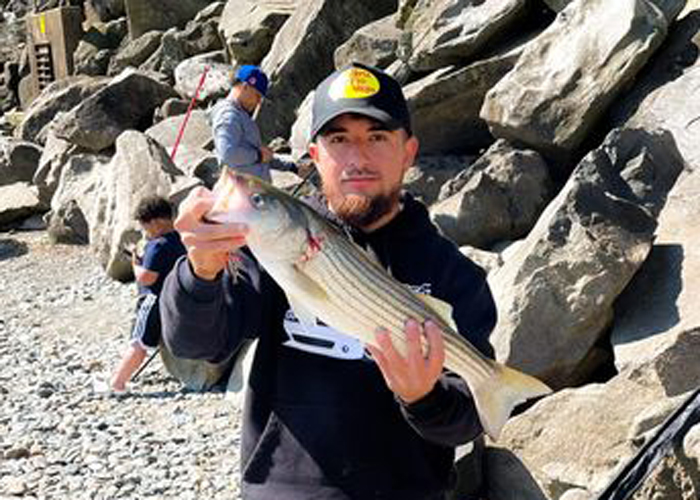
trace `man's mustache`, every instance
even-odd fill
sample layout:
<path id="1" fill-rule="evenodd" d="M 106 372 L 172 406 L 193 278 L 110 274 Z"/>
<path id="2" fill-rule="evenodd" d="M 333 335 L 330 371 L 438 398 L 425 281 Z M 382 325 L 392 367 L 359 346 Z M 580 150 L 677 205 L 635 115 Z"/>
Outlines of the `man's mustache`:
<path id="1" fill-rule="evenodd" d="M 377 177 L 377 173 L 371 169 L 359 167 L 350 167 L 347 169 L 342 171 L 340 177 L 341 181 L 353 178 L 373 178 Z"/>

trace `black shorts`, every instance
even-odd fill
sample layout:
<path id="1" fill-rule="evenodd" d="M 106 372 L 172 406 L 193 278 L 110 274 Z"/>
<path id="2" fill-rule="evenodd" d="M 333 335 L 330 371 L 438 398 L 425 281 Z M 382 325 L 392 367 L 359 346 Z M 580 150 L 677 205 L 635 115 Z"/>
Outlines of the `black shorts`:
<path id="1" fill-rule="evenodd" d="M 132 329 L 132 342 L 140 345 L 145 348 L 154 348 L 158 347 L 161 336 L 161 325 L 158 304 L 158 296 L 154 294 L 146 294 L 138 296 L 135 319 Z"/>

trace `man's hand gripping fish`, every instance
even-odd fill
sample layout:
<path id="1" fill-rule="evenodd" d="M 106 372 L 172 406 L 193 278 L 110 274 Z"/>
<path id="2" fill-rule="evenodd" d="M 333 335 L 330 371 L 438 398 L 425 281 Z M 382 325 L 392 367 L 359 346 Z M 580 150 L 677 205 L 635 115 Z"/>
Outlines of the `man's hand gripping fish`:
<path id="1" fill-rule="evenodd" d="M 248 224 L 247 244 L 260 263 L 284 291 L 295 314 L 303 324 L 313 324 L 316 318 L 339 331 L 358 338 L 366 344 L 376 345 L 375 332 L 380 328 L 387 329 L 398 351 L 405 355 L 406 349 L 404 331 L 406 320 L 413 318 L 421 324 L 430 319 L 443 330 L 445 348 L 445 366 L 463 378 L 467 383 L 474 398 L 483 428 L 491 438 L 497 439 L 513 408 L 525 400 L 552 392 L 547 386 L 538 380 L 485 357 L 456 331 L 450 306 L 430 296 L 416 294 L 393 278 L 364 251 L 335 229 L 311 208 L 288 194 L 256 178 L 228 171 L 222 176 L 213 190 L 217 200 L 206 218 L 213 222 L 234 222 Z"/>

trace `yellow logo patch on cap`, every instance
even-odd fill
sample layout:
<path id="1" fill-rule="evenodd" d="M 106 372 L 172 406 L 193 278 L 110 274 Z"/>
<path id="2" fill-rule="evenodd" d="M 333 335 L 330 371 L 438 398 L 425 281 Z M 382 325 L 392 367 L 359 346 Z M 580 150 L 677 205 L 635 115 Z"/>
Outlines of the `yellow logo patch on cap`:
<path id="1" fill-rule="evenodd" d="M 370 71 L 360 68 L 349 68 L 341 73 L 332 83 L 329 88 L 329 96 L 334 100 L 345 98 L 365 98 L 373 95 L 379 92 L 380 84 L 377 78 Z"/>

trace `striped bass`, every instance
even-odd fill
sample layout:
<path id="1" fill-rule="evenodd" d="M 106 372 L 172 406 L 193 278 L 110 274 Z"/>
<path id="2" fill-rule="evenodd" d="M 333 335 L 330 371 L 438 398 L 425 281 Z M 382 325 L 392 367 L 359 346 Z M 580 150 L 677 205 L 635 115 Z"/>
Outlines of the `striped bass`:
<path id="1" fill-rule="evenodd" d="M 248 224 L 247 245 L 260 263 L 284 291 L 295 314 L 302 324 L 314 324 L 317 318 L 336 330 L 360 339 L 365 344 L 376 345 L 375 332 L 381 327 L 389 332 L 395 347 L 404 356 L 406 352 L 404 333 L 406 321 L 412 318 L 422 323 L 430 319 L 442 329 L 445 348 L 445 367 L 459 375 L 469 385 L 484 431 L 496 441 L 514 406 L 526 400 L 552 392 L 547 386 L 535 378 L 500 364 L 484 356 L 463 337 L 457 333 L 450 306 L 430 296 L 417 294 L 397 281 L 366 252 L 343 235 L 310 207 L 288 194 L 257 178 L 226 171 L 214 187 L 215 203 L 205 219 L 221 223 L 234 222 Z"/>

